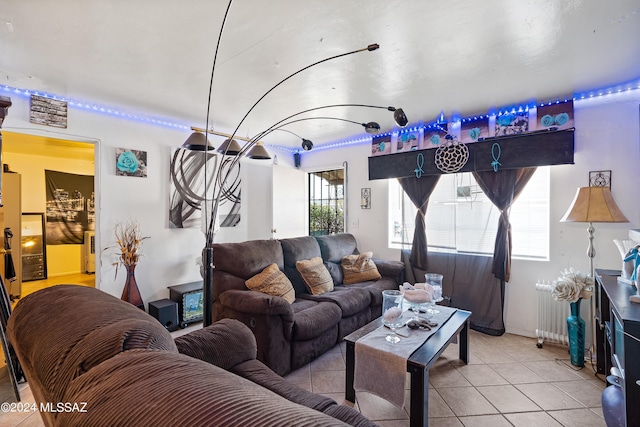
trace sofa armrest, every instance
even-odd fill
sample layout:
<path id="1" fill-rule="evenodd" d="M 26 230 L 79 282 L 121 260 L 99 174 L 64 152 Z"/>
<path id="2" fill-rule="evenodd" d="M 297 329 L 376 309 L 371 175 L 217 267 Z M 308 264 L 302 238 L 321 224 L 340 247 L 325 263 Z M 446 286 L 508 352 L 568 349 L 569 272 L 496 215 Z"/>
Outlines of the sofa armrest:
<path id="1" fill-rule="evenodd" d="M 174 340 L 179 352 L 186 355 L 202 360 L 222 368 L 228 370 L 241 363 L 256 358 L 257 352 L 256 340 L 250 329 L 239 321 L 232 319 L 221 319 L 211 325 L 178 337 Z"/>
<path id="2" fill-rule="evenodd" d="M 379 272 L 382 276 L 387 277 L 394 278 L 398 284 L 402 283 L 404 280 L 404 276 L 405 270 L 404 263 L 400 261 L 392 261 L 372 258 Z"/>
<path id="3" fill-rule="evenodd" d="M 268 295 L 260 292 L 248 290 L 228 290 L 219 295 L 220 303 L 224 306 L 236 311 L 248 314 L 263 315 L 271 316 L 275 315 L 283 317 L 285 321 L 293 322 L 294 314 L 291 304 L 281 297 Z"/>

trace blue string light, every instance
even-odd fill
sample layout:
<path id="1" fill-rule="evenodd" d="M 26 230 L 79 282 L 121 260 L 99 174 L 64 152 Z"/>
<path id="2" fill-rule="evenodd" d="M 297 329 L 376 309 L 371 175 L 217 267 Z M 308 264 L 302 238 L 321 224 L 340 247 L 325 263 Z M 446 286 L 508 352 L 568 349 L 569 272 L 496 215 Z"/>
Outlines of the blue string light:
<path id="1" fill-rule="evenodd" d="M 0 90 L 12 94 L 27 97 L 34 95 L 67 102 L 69 106 L 90 111 L 143 122 L 183 130 L 190 130 L 189 125 L 172 121 L 168 119 L 155 118 L 121 110 L 111 107 L 98 105 L 91 102 L 63 97 L 55 94 L 33 90 L 17 88 L 6 85 L 0 85 Z M 570 98 L 558 98 L 545 101 L 533 101 L 528 105 L 520 104 L 516 106 L 500 107 L 497 113 L 495 107 L 490 107 L 488 114 L 470 116 L 457 119 L 463 123 L 487 119 L 491 116 L 500 115 L 510 112 L 522 112 L 527 111 L 532 107 L 564 103 L 597 97 L 613 95 L 624 92 L 640 89 L 640 80 L 634 80 L 605 88 L 595 89 L 583 92 L 577 92 Z M 346 139 L 315 147 L 314 151 L 362 143 L 371 141 L 371 137 L 366 136 Z M 419 125 L 409 129 L 384 133 L 377 136 L 387 136 L 407 132 L 438 128 L 438 122 L 444 122 L 444 113 L 440 113 L 436 122 L 426 125 Z M 296 152 L 296 149 L 269 144 L 269 146 L 285 151 Z"/>

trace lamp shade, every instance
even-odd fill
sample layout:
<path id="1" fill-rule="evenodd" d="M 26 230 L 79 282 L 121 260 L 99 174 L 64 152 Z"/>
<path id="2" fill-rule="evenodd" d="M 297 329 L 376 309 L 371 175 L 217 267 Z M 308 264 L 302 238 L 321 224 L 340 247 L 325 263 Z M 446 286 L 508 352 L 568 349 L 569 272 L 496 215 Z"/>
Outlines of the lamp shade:
<path id="1" fill-rule="evenodd" d="M 235 139 L 231 139 L 227 138 L 224 141 L 218 149 L 217 151 L 221 153 L 226 155 L 230 155 L 234 156 L 238 154 L 242 149 L 240 145 Z"/>
<path id="2" fill-rule="evenodd" d="M 374 134 L 379 132 L 380 130 L 380 125 L 376 122 L 367 122 L 369 123 L 364 123 L 362 124 L 365 129 L 366 132 L 369 133 Z"/>
<path id="3" fill-rule="evenodd" d="M 408 119 L 404 112 L 402 108 L 398 108 L 394 110 L 394 119 L 399 126 L 403 127 L 407 125 L 408 121 Z"/>
<path id="4" fill-rule="evenodd" d="M 561 222 L 603 222 L 614 223 L 629 222 L 622 213 L 615 202 L 611 193 L 608 187 L 582 187 L 577 190 L 575 197 L 571 205 L 561 220 Z"/>
<path id="5" fill-rule="evenodd" d="M 271 159 L 271 157 L 267 151 L 262 144 L 263 143 L 258 142 L 251 148 L 247 154 L 247 157 L 253 159 L 262 159 L 264 160 Z"/>
<path id="6" fill-rule="evenodd" d="M 310 151 L 313 147 L 313 145 L 312 141 L 303 138 L 302 141 L 302 145 L 301 143 L 302 148 L 306 151 Z"/>
<path id="7" fill-rule="evenodd" d="M 209 143 L 205 135 L 206 134 L 196 131 L 191 134 L 183 144 L 182 147 L 189 150 L 200 151 L 213 150 L 216 148 Z"/>

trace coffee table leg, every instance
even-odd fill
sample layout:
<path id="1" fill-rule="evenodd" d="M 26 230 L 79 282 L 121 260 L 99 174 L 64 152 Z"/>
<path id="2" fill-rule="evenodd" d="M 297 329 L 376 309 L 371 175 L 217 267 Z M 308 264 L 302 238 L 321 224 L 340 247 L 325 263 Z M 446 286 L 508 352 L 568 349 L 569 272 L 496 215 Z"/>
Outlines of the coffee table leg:
<path id="1" fill-rule="evenodd" d="M 428 369 L 416 367 L 417 366 L 409 366 L 408 370 L 410 374 L 411 389 L 410 390 L 410 427 L 424 427 L 428 426 Z"/>
<path id="2" fill-rule="evenodd" d="M 464 325 L 460 332 L 459 337 L 460 341 L 459 348 L 459 357 L 465 364 L 469 364 L 469 349 L 468 340 L 469 320 L 467 320 Z"/>
<path id="3" fill-rule="evenodd" d="M 355 356 L 355 343 L 350 342 L 346 341 L 346 375 L 345 379 L 346 383 L 345 392 L 345 399 L 355 404 L 354 376 Z"/>

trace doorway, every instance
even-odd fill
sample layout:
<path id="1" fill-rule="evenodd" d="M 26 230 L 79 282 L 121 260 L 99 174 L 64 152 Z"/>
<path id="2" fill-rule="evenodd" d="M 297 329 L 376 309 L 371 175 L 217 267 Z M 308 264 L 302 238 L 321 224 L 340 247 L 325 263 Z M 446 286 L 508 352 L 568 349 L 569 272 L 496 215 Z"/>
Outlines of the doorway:
<path id="1" fill-rule="evenodd" d="M 83 215 L 93 230 L 97 227 L 94 207 L 97 188 L 95 184 L 97 141 L 79 141 L 47 136 L 24 134 L 3 130 L 2 161 L 4 165 L 3 176 L 8 174 L 19 175 L 20 188 L 19 197 L 20 213 L 40 213 L 46 217 L 48 223 L 57 219 L 49 214 L 51 201 L 47 201 L 47 186 L 52 185 L 45 182 L 45 171 L 54 171 L 77 175 L 93 177 L 94 189 L 93 194 L 74 195 L 57 202 L 58 207 L 82 205 L 88 213 Z M 19 288 L 12 286 L 12 294 L 15 303 L 18 299 L 43 288 L 65 283 L 96 287 L 95 268 L 88 267 L 87 257 L 92 255 L 90 249 L 91 245 L 85 244 L 85 240 L 71 244 L 46 244 L 45 276 L 39 277 L 21 275 Z M 13 251 L 15 263 L 30 262 L 32 257 L 27 249 L 23 260 L 22 251 L 22 232 L 29 233 L 24 227 L 18 232 L 14 231 Z M 65 189 L 56 189 L 57 193 L 65 194 Z M 93 244 L 93 256 L 95 257 L 95 244 Z M 5 210 L 12 207 L 5 203 Z M 15 225 L 11 228 L 17 229 L 21 225 Z M 23 272 L 31 267 L 27 265 Z M 69 193 L 74 193 L 72 188 Z"/>

